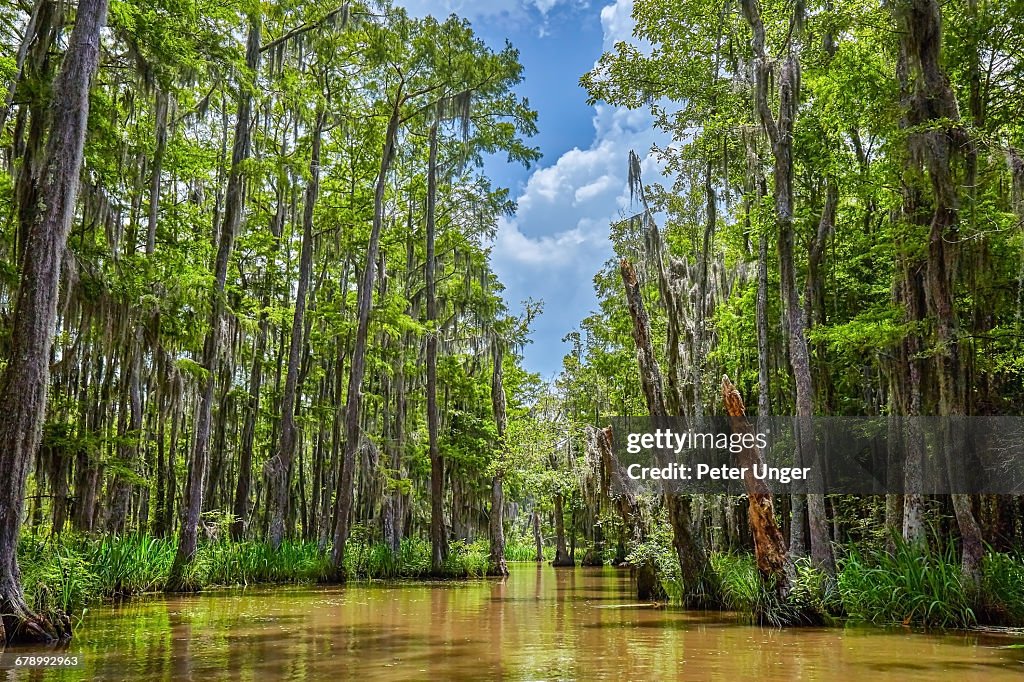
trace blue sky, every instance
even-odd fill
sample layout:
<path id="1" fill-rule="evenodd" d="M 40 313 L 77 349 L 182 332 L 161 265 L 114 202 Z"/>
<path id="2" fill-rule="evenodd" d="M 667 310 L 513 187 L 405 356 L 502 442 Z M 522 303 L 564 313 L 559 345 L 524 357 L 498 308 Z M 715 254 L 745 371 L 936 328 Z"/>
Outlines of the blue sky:
<path id="1" fill-rule="evenodd" d="M 560 340 L 596 307 L 592 277 L 610 256 L 609 224 L 631 209 L 626 180 L 628 151 L 635 150 L 644 161 L 645 178 L 656 179 L 660 174 L 650 151 L 653 143 L 665 144 L 663 135 L 654 130 L 649 113 L 586 103 L 586 93 L 578 84 L 579 79 L 615 41 L 630 39 L 632 0 L 397 0 L 413 14 L 443 17 L 453 12 L 470 19 L 478 35 L 498 49 L 507 37 L 520 52 L 526 78 L 519 90 L 538 112 L 540 133 L 532 140 L 545 156 L 529 170 L 507 165 L 503 158 L 489 160 L 486 171 L 497 182 L 510 188 L 519 208 L 514 218 L 501 220 L 491 256 L 495 270 L 506 286 L 505 297 L 513 311 L 519 311 L 521 301 L 530 298 L 544 301 L 544 313 L 534 324 L 531 343 L 525 350 L 525 367 L 549 379 L 557 374 L 568 347 Z"/>

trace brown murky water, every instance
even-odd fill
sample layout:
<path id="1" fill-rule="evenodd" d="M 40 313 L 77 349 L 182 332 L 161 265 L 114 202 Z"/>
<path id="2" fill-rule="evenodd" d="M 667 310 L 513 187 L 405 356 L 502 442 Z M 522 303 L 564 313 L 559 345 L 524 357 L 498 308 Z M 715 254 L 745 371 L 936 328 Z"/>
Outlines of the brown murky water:
<path id="1" fill-rule="evenodd" d="M 86 661 L 79 670 L 0 672 L 0 680 L 66 680 L 81 679 L 145 681 L 294 680 L 619 680 L 680 679 L 728 681 L 809 679 L 816 680 L 1024 680 L 1024 649 L 1018 648 L 1021 638 L 973 633 L 922 634 L 900 629 L 852 628 L 775 630 L 741 625 L 727 615 L 654 608 L 633 603 L 628 574 L 610 569 L 556 569 L 515 564 L 509 580 L 436 583 L 234 591 L 179 598 L 138 601 L 122 607 L 96 609 L 88 614 L 71 649 Z"/>

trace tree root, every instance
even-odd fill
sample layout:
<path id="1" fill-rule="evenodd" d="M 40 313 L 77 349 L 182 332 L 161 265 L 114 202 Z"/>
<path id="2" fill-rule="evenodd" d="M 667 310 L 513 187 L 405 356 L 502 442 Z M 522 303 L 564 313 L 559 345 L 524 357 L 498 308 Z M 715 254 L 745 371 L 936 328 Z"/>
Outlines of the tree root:
<path id="1" fill-rule="evenodd" d="M 503 558 L 496 562 L 492 559 L 489 563 L 487 574 L 488 576 L 497 577 L 505 577 L 509 576 L 509 571 L 506 560 Z"/>
<path id="2" fill-rule="evenodd" d="M 67 642 L 71 638 L 72 628 L 70 619 L 66 613 L 59 611 L 36 614 L 31 611 L 20 595 L 3 595 L 0 600 L 0 641 L 5 643 L 50 644 Z"/>
<path id="3" fill-rule="evenodd" d="M 819 607 L 791 593 L 781 594 L 769 586 L 762 584 L 758 600 L 753 609 L 754 619 L 759 625 L 778 628 L 817 626 L 827 624 L 827 616 Z"/>

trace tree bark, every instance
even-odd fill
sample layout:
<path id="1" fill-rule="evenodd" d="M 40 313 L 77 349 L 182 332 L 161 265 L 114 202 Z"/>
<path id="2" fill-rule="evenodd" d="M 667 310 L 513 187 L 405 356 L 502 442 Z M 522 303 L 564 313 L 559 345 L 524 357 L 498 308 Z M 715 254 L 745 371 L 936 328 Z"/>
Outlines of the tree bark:
<path id="1" fill-rule="evenodd" d="M 344 578 L 344 566 L 345 552 L 350 530 L 350 519 L 353 502 L 353 489 L 355 458 L 359 445 L 362 386 L 365 369 L 370 310 L 372 306 L 374 280 L 380 240 L 384 219 L 384 201 L 387 178 L 395 153 L 404 95 L 399 86 L 387 127 L 379 171 L 376 182 L 374 200 L 374 213 L 366 260 L 358 293 L 357 328 L 350 369 L 345 419 L 346 431 L 345 449 L 336 491 L 335 529 L 331 560 L 335 578 L 340 580 Z"/>
<path id="2" fill-rule="evenodd" d="M 428 448 L 431 467 L 430 479 L 431 499 L 430 533 L 432 553 L 432 572 L 436 575 L 441 574 L 446 555 L 446 545 L 443 507 L 444 485 L 444 463 L 438 447 L 439 418 L 437 400 L 437 364 L 438 342 L 436 288 L 435 276 L 436 262 L 435 248 L 436 228 L 437 165 L 438 143 L 438 120 L 431 125 L 429 136 L 428 182 L 426 216 L 426 255 L 425 274 L 426 308 L 428 329 L 426 343 Z"/>
<path id="3" fill-rule="evenodd" d="M 55 331 L 62 264 L 77 199 L 89 108 L 89 90 L 99 62 L 100 33 L 107 16 L 107 0 L 79 0 L 75 24 L 53 90 L 51 127 L 39 186 L 40 206 L 29 228 L 21 262 L 21 276 L 14 306 L 10 358 L 0 380 L 0 472 L 0 549 L 0 640 L 25 640 L 48 641 L 70 636 L 70 622 L 65 616 L 52 620 L 32 613 L 25 601 L 16 554 L 29 467 L 39 446 L 46 413 L 50 355 Z"/>
<path id="4" fill-rule="evenodd" d="M 927 130 L 912 132 L 908 137 L 910 163 L 922 164 L 927 171 L 932 191 L 932 219 L 929 227 L 926 276 L 928 309 L 936 324 L 936 349 L 934 360 L 939 392 L 939 415 L 945 418 L 948 475 L 952 481 L 961 480 L 963 463 L 959 456 L 963 449 L 963 420 L 966 410 L 959 342 L 958 317 L 954 299 L 954 285 L 959 249 L 959 195 L 952 164 L 960 151 L 970 145 L 969 135 L 961 125 L 956 99 L 941 62 L 942 27 L 940 4 L 935 0 L 902 0 L 895 7 L 902 38 L 902 45 L 910 78 L 905 93 L 908 125 L 914 128 L 925 126 Z M 952 501 L 962 540 L 962 567 L 965 575 L 975 584 L 979 582 L 984 549 L 982 533 L 973 512 L 970 495 L 953 494 Z"/>
<path id="5" fill-rule="evenodd" d="M 167 123 L 169 104 L 169 98 L 167 93 L 159 88 L 156 93 L 155 110 L 155 133 L 156 145 L 152 165 L 148 211 L 146 251 L 147 256 L 152 256 L 155 250 L 161 183 L 162 166 L 168 138 Z"/>
<path id="6" fill-rule="evenodd" d="M 508 569 L 505 557 L 503 475 L 504 475 L 507 422 L 507 409 L 503 375 L 504 349 L 499 340 L 495 340 L 493 347 L 493 365 L 491 383 L 491 392 L 492 408 L 498 439 L 496 454 L 498 459 L 491 483 L 491 505 L 489 521 L 490 550 L 489 555 L 489 574 L 493 575 L 508 576 Z"/>
<path id="7" fill-rule="evenodd" d="M 281 409 L 282 420 L 278 452 L 267 462 L 268 482 L 268 501 L 270 516 L 269 542 L 275 550 L 281 547 L 285 534 L 285 520 L 288 514 L 292 462 L 296 445 L 296 427 L 295 422 L 300 356 L 304 338 L 306 302 L 310 283 L 313 255 L 313 214 L 319 191 L 320 154 L 322 131 L 326 115 L 322 110 L 317 112 L 313 133 L 310 163 L 310 179 L 306 189 L 303 211 L 303 229 L 298 280 L 289 349 L 287 371 Z"/>
<path id="8" fill-rule="evenodd" d="M 217 242 L 217 250 L 214 266 L 214 287 L 211 293 L 210 327 L 204 340 L 203 363 L 207 373 L 201 396 L 196 424 L 192 456 L 189 466 L 184 503 L 185 507 L 176 554 L 167 583 L 167 591 L 179 591 L 191 588 L 186 583 L 185 575 L 195 556 L 198 542 L 198 528 L 203 506 L 203 495 L 208 466 L 210 433 L 216 378 L 220 372 L 220 354 L 223 332 L 222 322 L 227 274 L 235 239 L 241 224 L 244 199 L 244 184 L 243 165 L 250 155 L 251 142 L 250 129 L 252 110 L 252 93 L 250 85 L 243 85 L 239 98 L 230 172 L 227 187 L 223 223 Z M 250 15 L 246 55 L 247 68 L 254 74 L 259 66 L 259 48 L 262 24 L 260 16 Z"/>
<path id="9" fill-rule="evenodd" d="M 552 565 L 556 567 L 571 567 L 575 566 L 574 560 L 570 557 L 566 543 L 564 516 L 564 496 L 560 493 L 554 494 L 554 513 L 556 544 L 556 553 Z"/>
<path id="10" fill-rule="evenodd" d="M 795 575 L 794 568 L 789 558 L 784 537 L 776 521 L 773 496 L 766 482 L 762 479 L 755 478 L 753 474 L 754 466 L 764 464 L 763 454 L 759 448 L 751 447 L 743 450 L 738 456 L 738 465 L 744 468 L 744 484 L 748 499 L 748 520 L 753 537 L 757 566 L 763 585 L 774 592 L 781 600 L 785 600 L 790 593 Z M 734 434 L 753 434 L 754 430 L 746 415 L 745 405 L 739 392 L 727 376 L 723 376 L 721 387 L 724 405 Z"/>
<path id="11" fill-rule="evenodd" d="M 673 531 L 674 545 L 680 565 L 685 601 L 689 604 L 710 606 L 720 603 L 719 587 L 699 535 L 692 533 L 691 498 L 666 491 L 664 497 L 669 518 Z M 669 416 L 665 404 L 661 374 L 654 352 L 649 319 L 642 297 L 639 281 L 634 266 L 624 258 L 619 265 L 633 327 L 633 337 L 636 347 L 642 387 L 650 416 L 655 419 L 663 419 Z"/>
<path id="12" fill-rule="evenodd" d="M 535 509 L 532 515 L 532 524 L 536 555 L 535 556 L 535 562 L 544 562 L 543 549 L 543 545 L 539 512 Z"/>

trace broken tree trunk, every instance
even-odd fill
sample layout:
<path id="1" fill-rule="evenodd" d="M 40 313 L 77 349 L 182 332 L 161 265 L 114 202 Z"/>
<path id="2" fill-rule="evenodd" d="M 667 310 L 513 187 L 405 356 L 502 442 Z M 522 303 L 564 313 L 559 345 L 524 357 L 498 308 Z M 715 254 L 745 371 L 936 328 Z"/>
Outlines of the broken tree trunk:
<path id="1" fill-rule="evenodd" d="M 794 575 L 782 532 L 776 521 L 773 496 L 766 482 L 753 476 L 754 466 L 764 464 L 763 454 L 758 447 L 745 448 L 738 456 L 738 464 L 744 471 L 744 485 L 748 498 L 748 519 L 754 542 L 757 567 L 763 584 L 782 600 L 786 599 L 791 591 Z M 753 426 L 746 416 L 745 404 L 737 389 L 727 376 L 723 376 L 721 387 L 724 405 L 734 434 L 754 434 Z"/>
<path id="2" fill-rule="evenodd" d="M 699 536 L 693 533 L 691 514 L 691 501 L 689 497 L 666 491 L 663 495 L 673 531 L 674 545 L 680 566 L 684 602 L 691 605 L 711 606 L 721 603 L 717 581 Z M 650 326 L 650 320 L 643 301 L 639 281 L 633 264 L 627 259 L 622 259 L 620 269 L 633 326 L 633 337 L 635 342 L 642 386 L 650 416 L 655 419 L 663 419 L 669 416 L 665 403 L 660 369 L 655 356 Z"/>

